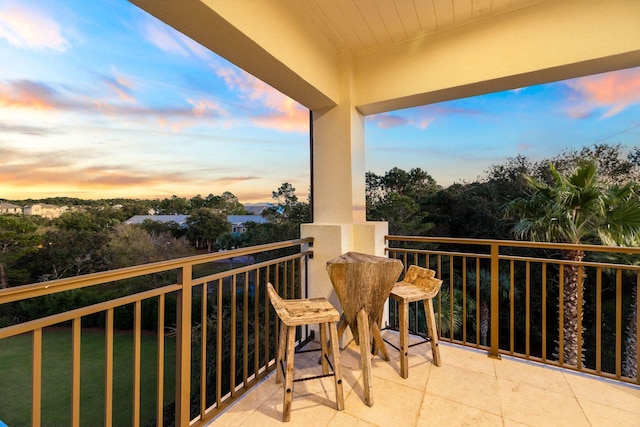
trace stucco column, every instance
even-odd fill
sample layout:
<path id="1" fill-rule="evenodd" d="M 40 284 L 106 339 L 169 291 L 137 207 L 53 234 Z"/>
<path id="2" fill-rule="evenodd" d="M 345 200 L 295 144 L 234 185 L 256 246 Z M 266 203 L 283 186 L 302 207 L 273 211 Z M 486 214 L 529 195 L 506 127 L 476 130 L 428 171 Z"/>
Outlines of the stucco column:
<path id="1" fill-rule="evenodd" d="M 314 256 L 309 265 L 309 297 L 328 297 L 335 306 L 339 307 L 339 302 L 331 284 L 326 268 L 327 261 L 349 251 L 355 251 L 384 256 L 384 237 L 388 232 L 388 224 L 384 222 L 366 222 L 365 186 L 365 163 L 364 118 L 353 105 L 353 90 L 351 61 L 347 53 L 340 57 L 340 104 L 332 108 L 313 112 L 313 135 L 314 139 L 313 156 L 313 194 L 314 224 L 302 224 L 301 233 L 302 237 L 314 237 Z"/>

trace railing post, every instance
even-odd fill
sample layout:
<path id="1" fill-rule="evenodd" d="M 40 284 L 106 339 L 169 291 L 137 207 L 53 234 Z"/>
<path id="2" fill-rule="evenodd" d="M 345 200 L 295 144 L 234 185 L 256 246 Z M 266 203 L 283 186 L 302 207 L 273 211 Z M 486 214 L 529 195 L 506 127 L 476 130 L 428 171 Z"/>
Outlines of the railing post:
<path id="1" fill-rule="evenodd" d="M 491 277 L 490 318 L 491 319 L 490 326 L 490 344 L 489 357 L 500 359 L 499 350 L 499 269 L 499 245 L 496 243 L 491 243 Z"/>
<path id="2" fill-rule="evenodd" d="M 190 422 L 190 398 L 191 348 L 192 288 L 191 284 L 192 280 L 192 265 L 186 265 L 179 270 L 178 277 L 178 284 L 182 284 L 182 289 L 178 292 L 177 305 L 176 332 L 176 394 L 175 403 L 176 411 L 175 415 L 176 419 L 176 426 L 181 427 L 187 427 Z"/>

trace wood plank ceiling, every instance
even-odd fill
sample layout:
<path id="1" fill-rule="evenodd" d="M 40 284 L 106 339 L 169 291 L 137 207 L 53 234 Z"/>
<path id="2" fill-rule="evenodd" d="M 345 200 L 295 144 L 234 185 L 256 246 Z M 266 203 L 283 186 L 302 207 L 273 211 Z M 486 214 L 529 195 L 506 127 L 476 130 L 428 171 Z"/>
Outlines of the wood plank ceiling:
<path id="1" fill-rule="evenodd" d="M 395 43 L 448 30 L 539 3 L 551 0 L 282 0 L 287 6 L 299 14 L 319 31 L 339 50 L 348 49 L 354 52 Z"/>

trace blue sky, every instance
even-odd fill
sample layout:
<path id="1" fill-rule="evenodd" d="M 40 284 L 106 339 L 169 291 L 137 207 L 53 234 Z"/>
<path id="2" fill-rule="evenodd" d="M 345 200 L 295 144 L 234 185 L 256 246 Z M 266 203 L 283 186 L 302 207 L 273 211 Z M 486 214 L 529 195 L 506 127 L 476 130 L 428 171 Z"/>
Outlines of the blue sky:
<path id="1" fill-rule="evenodd" d="M 21 199 L 64 195 L 83 198 L 192 196 L 231 191 L 244 203 L 270 200 L 271 192 L 287 181 L 293 184 L 299 197 L 305 198 L 309 185 L 308 110 L 123 0 L 0 0 L 0 199 Z M 521 153 L 535 160 L 552 156 L 564 150 L 606 142 L 633 147 L 640 144 L 640 68 L 371 116 L 366 119 L 366 169 L 381 174 L 396 166 L 407 170 L 418 166 L 429 173 L 442 185 L 473 180 L 490 166 Z"/>

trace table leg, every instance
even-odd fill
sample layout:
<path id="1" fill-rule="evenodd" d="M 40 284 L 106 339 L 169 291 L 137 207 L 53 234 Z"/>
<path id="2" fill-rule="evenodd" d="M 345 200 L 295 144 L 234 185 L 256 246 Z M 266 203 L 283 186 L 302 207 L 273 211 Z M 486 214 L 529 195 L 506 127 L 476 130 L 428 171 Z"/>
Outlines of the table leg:
<path id="1" fill-rule="evenodd" d="M 382 354 L 382 356 L 385 361 L 389 361 L 390 360 L 389 356 L 387 352 L 385 343 L 382 337 L 380 329 L 377 323 L 373 323 L 371 326 L 371 330 L 374 342 L 374 348 L 375 354 L 376 356 L 379 350 Z"/>
<path id="2" fill-rule="evenodd" d="M 362 370 L 363 368 L 363 384 L 365 395 L 365 401 L 366 405 L 371 407 L 373 405 L 372 386 L 371 363 L 371 359 L 369 347 L 370 343 L 369 332 L 369 327 L 368 314 L 364 308 L 357 313 L 357 324 L 360 341 L 359 347 L 360 347 Z"/>
<path id="3" fill-rule="evenodd" d="M 337 327 L 338 339 L 339 340 L 347 329 L 348 325 L 344 312 L 341 316 Z"/>

